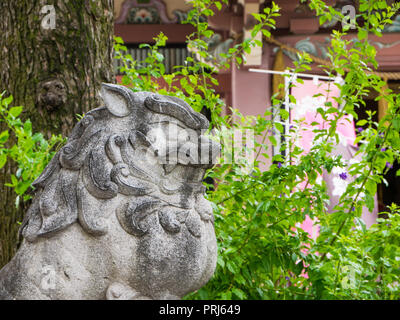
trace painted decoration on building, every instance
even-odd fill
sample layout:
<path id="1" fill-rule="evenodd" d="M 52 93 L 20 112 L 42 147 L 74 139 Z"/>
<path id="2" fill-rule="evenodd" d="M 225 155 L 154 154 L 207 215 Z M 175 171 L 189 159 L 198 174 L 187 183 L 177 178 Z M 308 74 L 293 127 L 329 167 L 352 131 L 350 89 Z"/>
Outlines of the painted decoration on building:
<path id="1" fill-rule="evenodd" d="M 136 0 L 125 0 L 122 5 L 120 14 L 116 21 L 117 24 L 157 24 L 162 23 L 166 24 L 177 23 L 179 18 L 176 16 L 172 19 L 169 18 L 167 14 L 167 9 L 164 1 L 160 0 L 148 0 L 147 2 L 143 2 Z"/>
<path id="2" fill-rule="evenodd" d="M 135 0 L 125 0 L 121 5 L 118 17 L 115 22 L 117 24 L 180 24 L 187 19 L 190 8 L 186 2 L 180 3 L 170 1 L 166 2 L 162 0 L 149 0 L 145 1 Z M 208 20 L 204 17 L 200 17 L 200 22 L 204 22 Z"/>
<path id="3" fill-rule="evenodd" d="M 156 24 L 160 23 L 160 18 L 157 9 L 153 7 L 149 7 L 147 8 L 131 8 L 127 19 L 127 24 Z"/>

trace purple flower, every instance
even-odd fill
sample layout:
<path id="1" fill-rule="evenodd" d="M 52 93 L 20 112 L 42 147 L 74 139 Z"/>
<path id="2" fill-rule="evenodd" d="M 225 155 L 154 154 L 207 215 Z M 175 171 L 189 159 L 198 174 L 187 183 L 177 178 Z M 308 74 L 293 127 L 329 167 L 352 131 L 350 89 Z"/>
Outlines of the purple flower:
<path id="1" fill-rule="evenodd" d="M 393 167 L 393 166 L 390 162 L 386 162 L 386 167 L 390 169 L 394 168 Z"/>
<path id="2" fill-rule="evenodd" d="M 285 278 L 288 282 L 290 279 L 290 277 L 286 276 Z"/>
<path id="3" fill-rule="evenodd" d="M 353 207 L 352 206 L 351 211 L 355 211 L 355 207 Z"/>
<path id="4" fill-rule="evenodd" d="M 346 172 L 343 172 L 339 174 L 339 176 L 342 180 L 346 180 L 347 178 L 348 177 Z"/>
<path id="5" fill-rule="evenodd" d="M 295 127 L 293 125 L 290 125 L 289 130 L 291 130 Z"/>
<path id="6" fill-rule="evenodd" d="M 360 134 L 363 130 L 363 128 L 362 127 L 358 127 L 357 129 Z"/>
<path id="7" fill-rule="evenodd" d="M 381 151 L 384 152 L 388 149 L 385 147 L 386 148 L 382 148 Z"/>
<path id="8" fill-rule="evenodd" d="M 280 162 L 278 162 L 277 167 L 280 168 L 282 167 L 282 163 Z"/>
<path id="9" fill-rule="evenodd" d="M 378 134 L 380 135 L 379 136 L 382 138 L 384 137 L 384 133 L 382 132 Z"/>

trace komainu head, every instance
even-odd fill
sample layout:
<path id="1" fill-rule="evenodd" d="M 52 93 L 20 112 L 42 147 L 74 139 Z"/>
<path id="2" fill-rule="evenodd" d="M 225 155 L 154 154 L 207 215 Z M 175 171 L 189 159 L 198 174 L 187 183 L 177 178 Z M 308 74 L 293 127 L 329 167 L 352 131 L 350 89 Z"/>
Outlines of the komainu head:
<path id="1" fill-rule="evenodd" d="M 34 184 L 36 191 L 35 198 L 22 223 L 21 232 L 28 241 L 35 241 L 38 237 L 49 236 L 78 222 L 86 232 L 96 236 L 102 235 L 108 232 L 108 217 L 111 212 L 116 215 L 123 230 L 136 237 L 141 237 L 148 233 L 156 219 L 146 219 L 152 215 L 158 215 L 157 221 L 167 233 L 178 234 L 182 228 L 187 228 L 193 237 L 201 237 L 199 226 L 200 221 L 213 223 L 212 209 L 208 201 L 203 198 L 205 190 L 202 181 L 206 169 L 213 165 L 221 146 L 204 135 L 210 124 L 203 115 L 193 111 L 189 105 L 180 99 L 148 92 L 133 92 L 123 86 L 104 84 L 102 88 L 102 96 L 106 106 L 88 112 L 72 131 L 67 143 L 55 156 Z"/>

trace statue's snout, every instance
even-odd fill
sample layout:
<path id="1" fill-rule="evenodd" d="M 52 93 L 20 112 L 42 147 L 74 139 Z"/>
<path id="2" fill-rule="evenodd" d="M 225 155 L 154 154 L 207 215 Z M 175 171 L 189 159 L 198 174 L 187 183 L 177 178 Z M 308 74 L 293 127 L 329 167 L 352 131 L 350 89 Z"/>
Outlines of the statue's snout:
<path id="1" fill-rule="evenodd" d="M 163 164 L 180 165 L 205 168 L 209 168 L 216 164 L 217 159 L 220 155 L 221 151 L 221 145 L 210 137 L 200 133 L 201 132 L 191 129 L 180 129 L 175 124 L 170 124 L 167 131 L 153 129 L 148 136 L 148 140 L 154 142 L 150 142 L 150 147 L 156 155 L 159 160 Z"/>
<path id="2" fill-rule="evenodd" d="M 191 141 L 185 141 L 177 145 L 177 149 L 170 149 L 170 156 L 175 152 L 176 150 L 176 160 L 178 164 L 185 165 L 207 169 L 211 167 L 216 164 L 217 159 L 221 153 L 221 146 L 218 142 L 214 141 L 208 137 L 200 134 L 197 138 Z M 174 161 L 174 157 L 170 157 L 170 161 L 171 160 Z"/>
<path id="3" fill-rule="evenodd" d="M 221 152 L 221 145 L 217 142 L 208 137 L 204 136 L 205 135 L 200 135 L 199 138 L 199 151 L 201 163 L 202 167 L 207 168 L 209 168 L 216 164 L 217 158 L 220 156 Z"/>

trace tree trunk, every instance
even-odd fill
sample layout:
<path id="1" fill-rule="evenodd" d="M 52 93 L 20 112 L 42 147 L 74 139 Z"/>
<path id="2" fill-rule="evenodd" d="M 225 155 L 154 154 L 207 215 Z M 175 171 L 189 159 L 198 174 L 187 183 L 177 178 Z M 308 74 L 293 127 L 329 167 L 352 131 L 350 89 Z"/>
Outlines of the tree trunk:
<path id="1" fill-rule="evenodd" d="M 114 0 L 78 0 L 74 1 L 60 0 L 0 0 L 0 7 L 0 92 L 5 90 L 14 96 L 14 105 L 24 105 L 23 119 L 30 118 L 32 122 L 34 131 L 39 131 L 49 137 L 52 133 L 67 136 L 75 123 L 77 114 L 81 114 L 101 105 L 98 94 L 100 83 L 105 82 L 114 82 L 114 73 L 112 60 Z M 9 163 L 0 171 L 0 268 L 9 261 L 16 251 L 18 240 L 17 231 L 24 212 L 15 208 L 15 194 L 13 190 L 3 185 L 10 180 L 9 172 L 15 172 L 15 164 Z"/>

